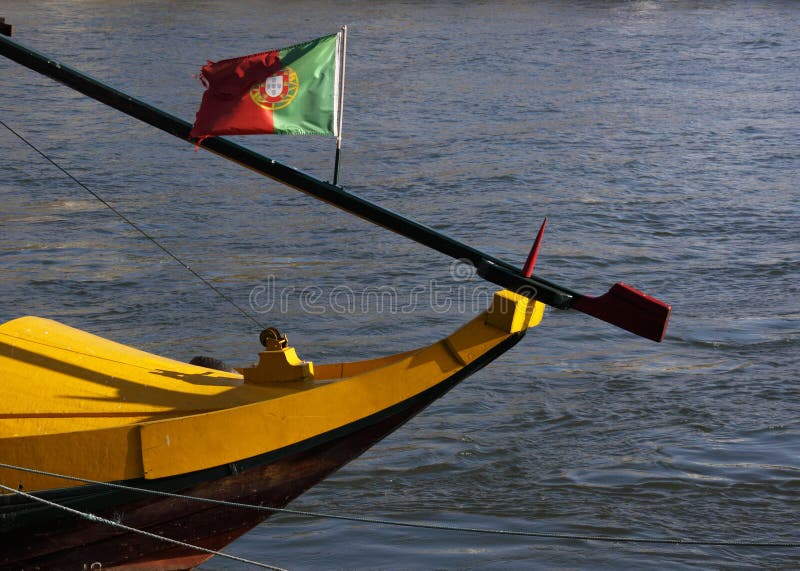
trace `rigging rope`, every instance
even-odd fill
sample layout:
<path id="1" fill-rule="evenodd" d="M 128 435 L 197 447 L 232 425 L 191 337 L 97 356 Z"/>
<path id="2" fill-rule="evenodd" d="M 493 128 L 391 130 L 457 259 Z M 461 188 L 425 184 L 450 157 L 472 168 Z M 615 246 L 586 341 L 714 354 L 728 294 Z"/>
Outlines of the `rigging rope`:
<path id="1" fill-rule="evenodd" d="M 466 527 L 435 523 L 404 522 L 359 516 L 339 515 L 254 505 L 178 494 L 80 478 L 34 469 L 0 463 L 0 468 L 4 468 L 89 484 L 104 486 L 117 489 L 173 498 L 202 502 L 223 506 L 324 519 L 330 519 L 399 527 L 490 535 L 498 535 L 582 541 L 699 546 L 769 548 L 800 548 L 800 541 L 769 541 L 663 538 L 642 538 L 620 537 L 552 532 L 536 532 Z M 16 490 L 0 485 L 4 489 Z"/>
<path id="2" fill-rule="evenodd" d="M 0 119 L 0 124 L 22 141 L 47 161 L 104 205 L 123 221 L 156 246 L 218 295 L 234 307 L 245 317 L 261 329 L 265 329 L 263 325 L 228 296 L 194 270 L 143 229 L 105 200 L 95 192 L 89 188 L 24 137 Z"/>
<path id="3" fill-rule="evenodd" d="M 275 571 L 286 571 L 285 569 L 273 566 L 217 551 L 197 546 L 135 528 L 85 512 L 74 509 L 10 487 L 0 484 L 0 489 L 23 496 L 34 501 L 68 512 L 94 522 L 100 523 L 175 545 L 190 549 L 254 566 Z"/>

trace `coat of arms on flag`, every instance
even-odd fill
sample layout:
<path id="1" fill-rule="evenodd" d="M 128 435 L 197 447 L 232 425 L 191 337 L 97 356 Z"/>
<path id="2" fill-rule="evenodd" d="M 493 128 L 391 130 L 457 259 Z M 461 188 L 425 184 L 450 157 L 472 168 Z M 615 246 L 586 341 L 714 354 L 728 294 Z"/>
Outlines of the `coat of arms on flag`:
<path id="1" fill-rule="evenodd" d="M 206 64 L 201 71 L 201 80 L 207 86 L 190 135 L 193 139 L 220 135 L 269 134 L 313 134 L 338 136 L 340 125 L 342 95 L 344 30 L 338 33 L 286 48 Z"/>

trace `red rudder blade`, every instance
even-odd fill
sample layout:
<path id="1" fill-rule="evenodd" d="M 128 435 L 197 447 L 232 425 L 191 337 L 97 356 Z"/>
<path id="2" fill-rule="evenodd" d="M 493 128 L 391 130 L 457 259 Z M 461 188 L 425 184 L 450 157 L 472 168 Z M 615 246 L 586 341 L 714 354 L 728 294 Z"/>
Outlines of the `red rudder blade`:
<path id="1" fill-rule="evenodd" d="M 671 311 L 671 306 L 636 289 L 619 281 L 612 286 L 610 290 L 601 296 L 597 297 L 583 296 L 577 299 L 572 303 L 571 307 L 585 313 L 643 337 L 659 342 L 664 339 Z"/>

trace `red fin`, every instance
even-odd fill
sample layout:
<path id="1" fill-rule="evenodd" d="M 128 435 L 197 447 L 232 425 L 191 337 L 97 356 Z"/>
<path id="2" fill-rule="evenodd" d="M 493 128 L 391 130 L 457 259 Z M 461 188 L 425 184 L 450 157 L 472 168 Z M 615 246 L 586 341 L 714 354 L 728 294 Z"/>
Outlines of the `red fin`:
<path id="1" fill-rule="evenodd" d="M 539 230 L 522 271 L 522 274 L 526 277 L 532 277 L 533 271 L 535 265 L 544 231 L 547 223 L 547 219 L 546 216 Z"/>

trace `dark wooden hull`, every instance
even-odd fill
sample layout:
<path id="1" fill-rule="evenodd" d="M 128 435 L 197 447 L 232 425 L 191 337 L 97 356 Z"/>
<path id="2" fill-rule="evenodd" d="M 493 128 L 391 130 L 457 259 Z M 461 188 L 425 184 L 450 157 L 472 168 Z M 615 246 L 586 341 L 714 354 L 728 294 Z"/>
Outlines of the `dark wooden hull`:
<path id="1" fill-rule="evenodd" d="M 277 508 L 284 506 L 395 430 L 461 381 L 499 356 L 518 342 L 524 334 L 515 334 L 456 374 L 436 386 L 378 414 L 288 448 L 220 467 L 171 478 L 125 482 L 130 486 Z M 101 562 L 103 569 L 142 571 L 190 569 L 209 558 L 207 554 L 68 514 L 18 496 L 2 496 L 0 502 L 0 569 L 17 570 L 88 569 L 95 562 Z M 270 512 L 221 506 L 189 500 L 126 491 L 95 485 L 42 492 L 42 497 L 140 529 L 208 549 L 219 550 L 266 519 Z"/>

